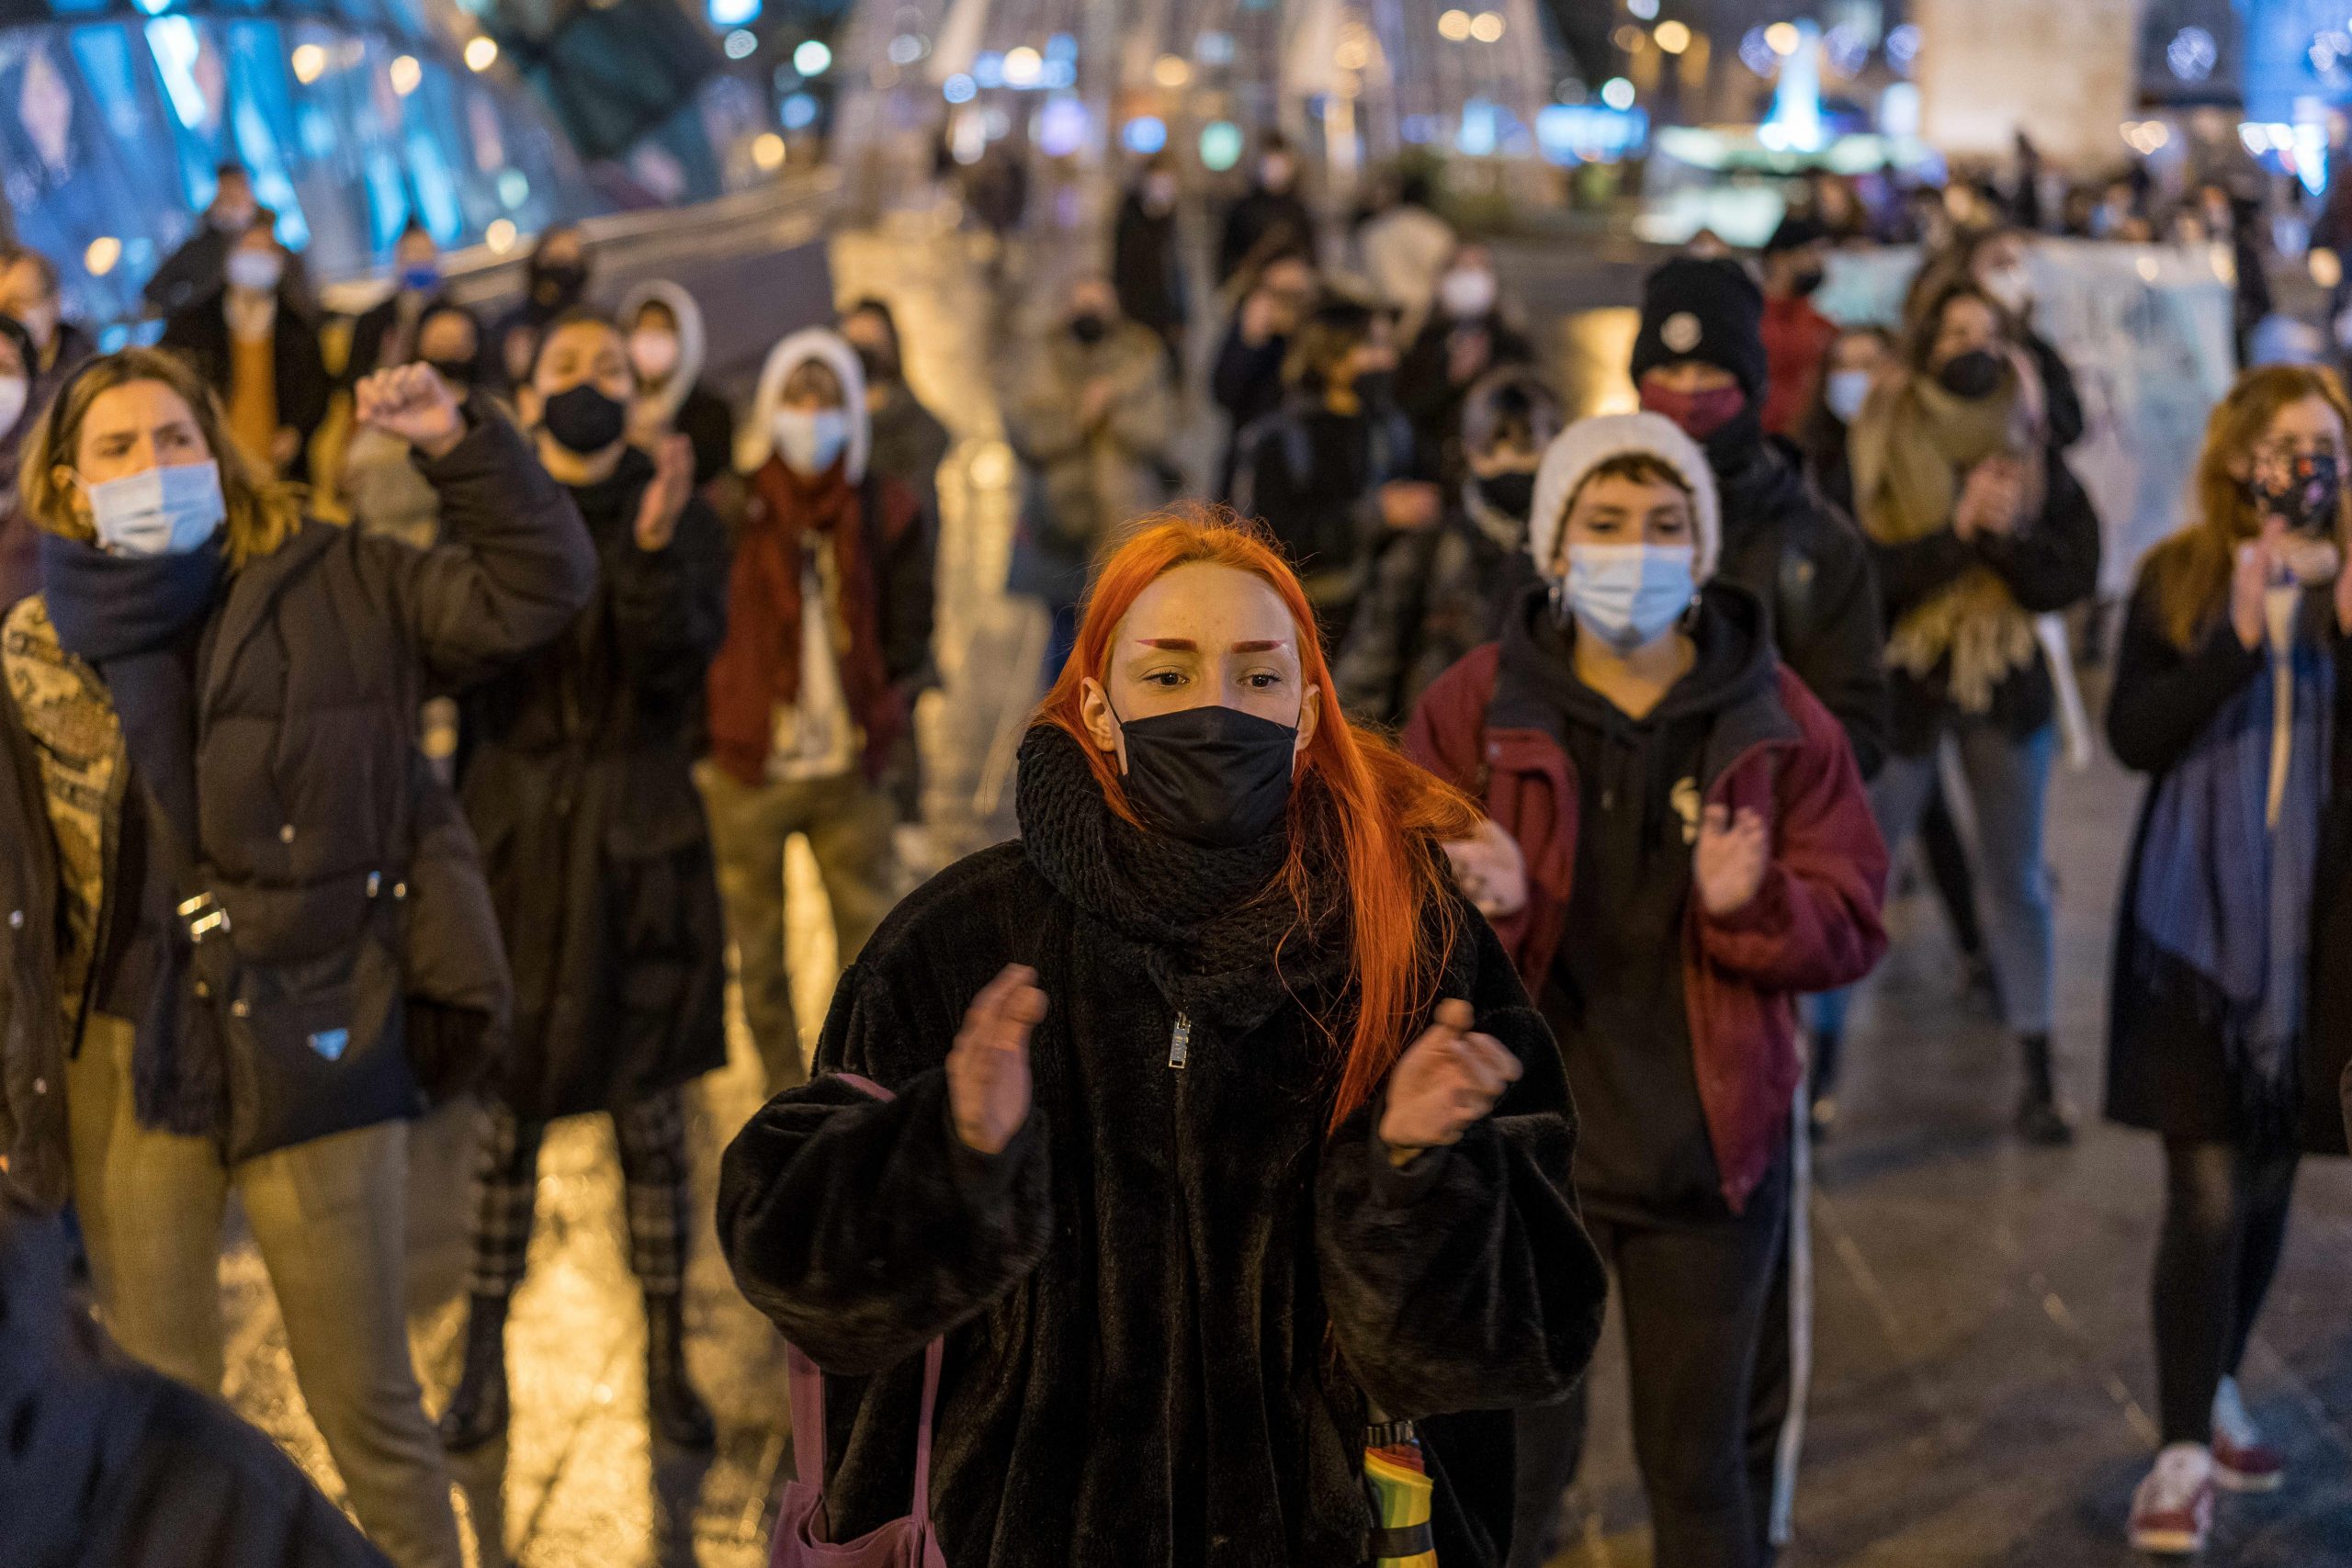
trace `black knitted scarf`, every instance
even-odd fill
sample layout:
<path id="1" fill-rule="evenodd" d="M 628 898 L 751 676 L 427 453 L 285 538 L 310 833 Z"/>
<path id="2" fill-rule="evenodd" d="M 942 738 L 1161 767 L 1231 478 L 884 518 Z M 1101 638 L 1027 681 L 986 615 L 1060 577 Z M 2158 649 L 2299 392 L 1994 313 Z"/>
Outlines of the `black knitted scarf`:
<path id="1" fill-rule="evenodd" d="M 1322 843 L 1336 841 L 1317 818 L 1332 811 L 1329 797 L 1309 773 L 1283 822 L 1252 842 L 1230 848 L 1207 847 L 1138 827 L 1114 812 L 1078 741 L 1056 726 L 1032 728 L 1021 750 L 1015 801 L 1026 855 L 1041 874 L 1089 919 L 1100 922 L 1142 949 L 1148 976 L 1178 1008 L 1228 1030 L 1247 1030 L 1294 996 L 1336 1032 L 1335 1010 L 1347 988 L 1346 900 L 1337 866 L 1317 867 L 1303 912 L 1281 878 L 1294 832 L 1312 832 Z"/>

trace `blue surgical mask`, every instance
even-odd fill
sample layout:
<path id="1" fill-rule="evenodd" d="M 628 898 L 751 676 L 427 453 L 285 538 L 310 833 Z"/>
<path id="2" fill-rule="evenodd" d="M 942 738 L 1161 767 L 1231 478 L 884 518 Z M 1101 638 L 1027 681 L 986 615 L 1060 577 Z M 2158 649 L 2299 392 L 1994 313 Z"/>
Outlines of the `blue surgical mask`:
<path id="1" fill-rule="evenodd" d="M 1673 626 L 1695 598 L 1695 550 L 1690 546 L 1586 544 L 1569 547 L 1567 573 L 1557 590 L 1564 610 L 1573 614 L 1579 625 L 1623 653 L 1650 643 Z"/>
<path id="2" fill-rule="evenodd" d="M 85 488 L 99 546 L 113 554 L 145 557 L 184 554 L 195 550 L 214 534 L 225 521 L 225 507 L 217 463 L 210 461 L 198 464 L 162 466 Z"/>
<path id="3" fill-rule="evenodd" d="M 1865 369 L 1844 369 L 1828 372 L 1825 384 L 1825 401 L 1829 412 L 1842 423 L 1850 423 L 1858 417 L 1872 384 L 1872 373 Z"/>
<path id="4" fill-rule="evenodd" d="M 437 265 L 429 263 L 403 269 L 398 276 L 398 286 L 401 290 L 415 293 L 427 293 L 436 288 L 441 281 L 441 274 Z"/>
<path id="5" fill-rule="evenodd" d="M 811 478 L 828 471 L 840 457 L 850 438 L 849 414 L 843 410 L 804 411 L 779 408 L 773 416 L 772 432 L 776 452 L 786 465 L 804 477 Z"/>

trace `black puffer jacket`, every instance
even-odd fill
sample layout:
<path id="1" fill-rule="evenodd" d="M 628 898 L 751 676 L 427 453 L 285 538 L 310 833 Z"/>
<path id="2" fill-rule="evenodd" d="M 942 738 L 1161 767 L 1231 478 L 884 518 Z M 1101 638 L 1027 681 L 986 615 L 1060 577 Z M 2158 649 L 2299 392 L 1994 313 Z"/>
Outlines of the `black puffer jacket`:
<path id="1" fill-rule="evenodd" d="M 947 1561 L 967 1568 L 1121 1563 L 1136 1568 L 1358 1568 L 1369 1519 L 1360 1486 L 1366 1394 L 1391 1415 L 1419 1417 L 1438 1487 L 1436 1551 L 1448 1568 L 1499 1563 L 1509 1546 L 1514 1484 L 1508 1406 L 1562 1397 L 1582 1372 L 1597 1335 L 1606 1283 L 1567 1185 L 1575 1134 L 1559 1055 L 1488 927 L 1464 904 L 1442 994 L 1464 998 L 1526 1069 L 1492 1117 L 1400 1172 L 1390 1165 L 1367 1107 L 1327 1136 L 1335 1077 L 1327 1038 L 1309 1016 L 1345 981 L 1344 937 L 1300 930 L 1282 902 L 1250 903 L 1287 846 L 1281 834 L 1233 851 L 1190 851 L 1113 818 L 1073 739 L 1039 729 L 1024 747 L 1019 789 L 1024 839 L 960 862 L 899 906 L 842 981 L 819 1052 L 820 1073 L 864 1073 L 899 1096 L 878 1104 L 831 1075 L 773 1100 L 727 1152 L 718 1208 L 721 1239 L 742 1289 L 830 1377 L 828 1498 L 834 1540 L 850 1540 L 906 1510 L 924 1344 L 947 1337 L 931 1499 Z M 951 1129 L 944 1061 L 972 998 L 1010 962 L 1035 965 L 1050 1009 L 1031 1041 L 1034 1110 L 1013 1144 L 994 1157 L 974 1154 Z M 1168 1060 L 1180 1017 L 1190 1022 L 1186 1066 Z"/>
<path id="2" fill-rule="evenodd" d="M 595 546 L 602 572 L 596 594 L 553 643 L 469 697 L 461 793 L 481 844 L 515 980 L 515 1041 L 499 1088 L 509 1107 L 532 1121 L 627 1105 L 724 1064 L 724 937 L 705 818 L 692 773 L 703 679 L 725 629 L 727 556 L 722 528 L 707 506 L 690 501 L 666 548 L 639 549 L 633 527 L 654 467 L 633 447 L 608 480 L 572 491 Z"/>
<path id="3" fill-rule="evenodd" d="M 32 1217 L 0 1192 L 0 1562 L 21 1568 L 387 1568 L 386 1561 L 270 1439 L 216 1402 L 119 1354 L 84 1312 L 74 1311 L 64 1289 L 67 1246 L 61 1221 Z"/>
<path id="4" fill-rule="evenodd" d="M 447 1089 L 504 1043 L 513 993 L 472 833 L 414 747 L 415 715 L 425 687 L 477 681 L 555 635 L 588 600 L 595 560 L 575 509 L 500 415 L 469 407 L 470 431 L 447 457 L 419 464 L 440 495 L 444 542 L 428 552 L 318 523 L 309 523 L 278 549 L 234 572 L 212 612 L 197 675 L 198 849 L 232 922 L 237 953 L 252 963 L 292 962 L 334 951 L 369 925 L 368 877 L 406 864 L 401 928 L 412 1048 L 427 1080 Z M 36 757 L 13 700 L 0 682 L 0 735 L 11 764 L 0 777 L 0 840 L 27 849 L 0 856 L 0 1144 L 12 1175 L 40 1201 L 61 1204 L 68 1195 L 62 1071 L 66 1050 L 56 992 L 57 869 Z M 142 1107 L 178 1125 L 205 1124 L 214 1106 Z"/>
<path id="5" fill-rule="evenodd" d="M 1758 442 L 1743 460 L 1717 468 L 1723 534 L 1719 576 L 1763 600 L 1770 613 L 1771 634 L 1785 661 L 1845 728 L 1865 778 L 1874 773 L 1885 750 L 1888 735 L 1888 681 L 1883 660 L 1884 629 L 1867 541 L 1853 522 L 1826 502 L 1805 478 L 1793 448 L 1775 438 Z"/>

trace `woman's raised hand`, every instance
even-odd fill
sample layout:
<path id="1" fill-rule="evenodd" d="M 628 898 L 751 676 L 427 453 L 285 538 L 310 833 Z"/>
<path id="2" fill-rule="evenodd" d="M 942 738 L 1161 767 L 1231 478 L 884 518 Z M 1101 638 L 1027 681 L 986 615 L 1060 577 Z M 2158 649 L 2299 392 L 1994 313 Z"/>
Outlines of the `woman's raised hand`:
<path id="1" fill-rule="evenodd" d="M 1474 1032 L 1475 1015 L 1467 1001 L 1451 999 L 1440 1002 L 1431 1024 L 1401 1057 L 1391 1077 L 1378 1136 L 1393 1150 L 1411 1151 L 1456 1143 L 1469 1127 L 1487 1116 L 1510 1085 L 1522 1075 L 1521 1064 L 1496 1038 Z"/>
<path id="2" fill-rule="evenodd" d="M 1528 897 L 1528 878 L 1523 852 L 1507 831 L 1490 818 L 1485 818 L 1470 839 L 1448 841 L 1443 846 L 1459 886 L 1481 914 L 1492 921 L 1516 915 L 1525 908 Z"/>
<path id="3" fill-rule="evenodd" d="M 2231 623 L 2243 647 L 2251 651 L 2262 644 L 2267 633 L 2266 597 L 2278 569 L 2278 549 L 2286 536 L 2285 525 L 2275 517 L 2267 519 L 2257 538 L 2239 544 L 2233 564 L 2230 602 Z"/>
<path id="4" fill-rule="evenodd" d="M 1034 1026 L 1046 1015 L 1046 995 L 1036 986 L 1034 969 L 1015 964 L 1003 969 L 972 1001 L 946 1063 L 952 1117 L 958 1139 L 984 1156 L 1002 1153 L 1025 1122 L 1033 1100 L 1028 1043 Z"/>
<path id="5" fill-rule="evenodd" d="M 401 439 L 431 457 L 444 457 L 464 437 L 466 427 L 458 403 L 435 372 L 424 365 L 409 365 L 378 371 L 362 379 L 355 389 L 355 412 L 358 422 Z"/>

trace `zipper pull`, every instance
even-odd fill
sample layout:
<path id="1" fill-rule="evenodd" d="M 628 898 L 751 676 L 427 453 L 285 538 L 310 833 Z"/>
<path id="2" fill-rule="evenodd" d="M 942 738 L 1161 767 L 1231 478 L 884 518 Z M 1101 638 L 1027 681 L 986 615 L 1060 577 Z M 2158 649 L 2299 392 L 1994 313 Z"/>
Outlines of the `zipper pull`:
<path id="1" fill-rule="evenodd" d="M 1168 1065 L 1170 1068 L 1179 1070 L 1185 1068 L 1188 1063 L 1192 1025 L 1188 1016 L 1181 1012 L 1177 1016 L 1171 1036 Z"/>

